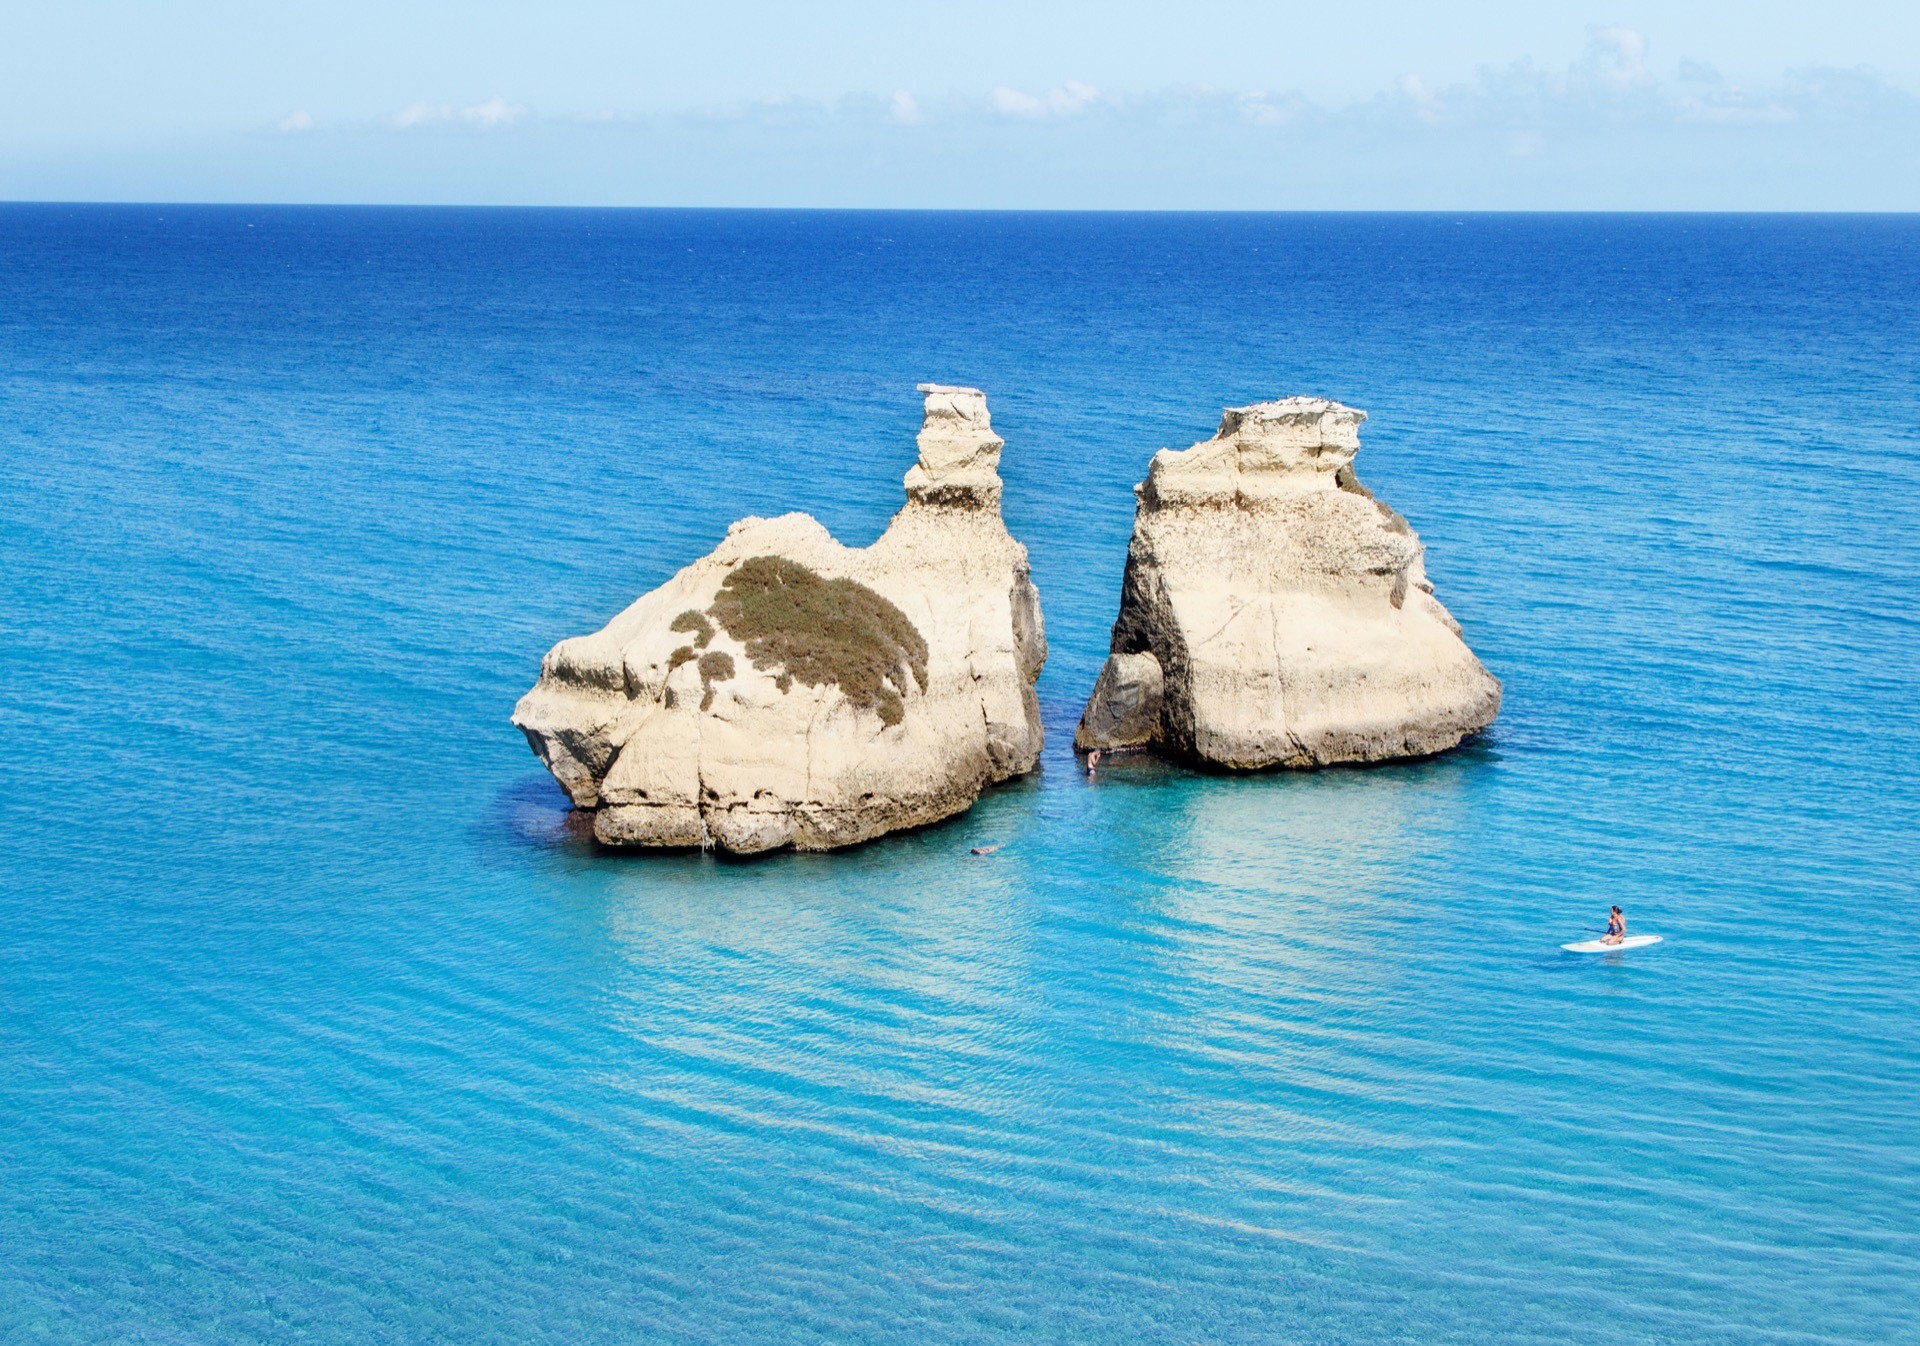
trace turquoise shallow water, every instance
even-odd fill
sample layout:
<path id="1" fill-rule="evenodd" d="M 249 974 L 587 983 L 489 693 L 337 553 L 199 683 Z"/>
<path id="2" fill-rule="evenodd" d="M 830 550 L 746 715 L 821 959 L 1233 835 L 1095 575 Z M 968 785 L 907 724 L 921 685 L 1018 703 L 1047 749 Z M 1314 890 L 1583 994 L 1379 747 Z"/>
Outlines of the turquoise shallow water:
<path id="1" fill-rule="evenodd" d="M 0 1082 L 0 1340 L 188 1342 L 1895 1342 L 1920 1337 L 1920 786 L 1914 538 L 1920 519 L 1920 226 L 1913 218 L 921 215 L 0 207 Z M 553 639 L 589 629 L 712 544 L 737 515 L 803 507 L 858 544 L 896 507 L 925 379 L 981 385 L 1005 439 L 1008 522 L 1031 549 L 1055 655 L 1040 685 L 1051 738 L 1042 769 L 954 822 L 843 854 L 742 863 L 604 855 L 587 846 L 506 716 Z M 1207 436 L 1226 403 L 1314 392 L 1369 409 L 1360 474 L 1420 529 L 1439 591 L 1508 692 L 1496 729 L 1463 751 L 1419 764 L 1298 776 L 1210 777 L 1139 762 L 1083 779 L 1066 748 L 1112 617 L 1136 481 L 1151 450 Z M 1583 960 L 1557 950 L 1618 900 L 1663 946 Z"/>

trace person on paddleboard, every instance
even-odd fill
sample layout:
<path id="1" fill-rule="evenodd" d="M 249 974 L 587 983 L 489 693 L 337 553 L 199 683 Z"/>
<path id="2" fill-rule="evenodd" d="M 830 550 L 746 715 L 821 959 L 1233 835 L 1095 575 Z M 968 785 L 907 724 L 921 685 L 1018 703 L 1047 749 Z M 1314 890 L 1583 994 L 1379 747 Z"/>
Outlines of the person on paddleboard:
<path id="1" fill-rule="evenodd" d="M 1613 905 L 1610 910 L 1607 932 L 1600 942 L 1608 944 L 1619 944 L 1625 939 L 1626 923 L 1621 907 Z"/>

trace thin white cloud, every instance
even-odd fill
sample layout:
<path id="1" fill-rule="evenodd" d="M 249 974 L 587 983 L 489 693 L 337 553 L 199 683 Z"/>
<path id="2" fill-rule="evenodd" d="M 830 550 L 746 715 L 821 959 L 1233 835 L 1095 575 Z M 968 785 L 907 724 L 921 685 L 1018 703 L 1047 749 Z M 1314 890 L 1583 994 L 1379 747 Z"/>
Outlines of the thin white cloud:
<path id="1" fill-rule="evenodd" d="M 423 102 L 415 102 L 395 113 L 390 119 L 391 125 L 402 130 L 418 126 L 447 121 L 452 118 L 452 108 L 446 105 L 433 105 Z"/>
<path id="2" fill-rule="evenodd" d="M 1791 71 L 1765 88 L 1736 87 L 1699 62 L 1681 62 L 1667 74 L 1654 65 L 1643 37 L 1629 29 L 1600 29 L 1582 57 L 1555 70 L 1527 61 L 1482 70 L 1474 80 L 1440 87 L 1411 72 L 1374 98 L 1344 106 L 1317 105 L 1296 91 L 1239 92 L 1197 86 L 1121 95 L 1074 81 L 1042 93 L 1000 85 L 983 97 L 955 93 L 935 102 L 901 91 L 889 95 L 851 95 L 831 104 L 781 97 L 691 111 L 647 114 L 621 119 L 658 124 L 723 121 L 763 126 L 893 124 L 957 131 L 978 122 L 1047 125 L 1070 121 L 1116 128 L 1241 126 L 1283 138 L 1331 132 L 1392 136 L 1405 132 L 1473 132 L 1508 156 L 1531 159 L 1565 144 L 1570 137 L 1630 126 L 1755 126 L 1814 121 L 1913 127 L 1920 119 L 1920 99 L 1867 69 Z"/>
<path id="3" fill-rule="evenodd" d="M 1415 75 L 1403 76 L 1392 91 L 1344 109 L 1315 110 L 1312 120 L 1333 124 L 1345 122 L 1385 131 L 1395 125 L 1484 130 L 1497 136 L 1509 155 L 1531 158 L 1563 132 L 1581 134 L 1636 124 L 1646 127 L 1689 125 L 1758 126 L 1814 120 L 1911 125 L 1920 114 L 1920 100 L 1867 69 L 1790 71 L 1768 88 L 1750 89 L 1728 84 L 1714 67 L 1693 59 L 1678 61 L 1669 76 L 1658 72 L 1645 37 L 1631 28 L 1596 27 L 1581 58 L 1556 72 L 1523 60 L 1502 68 L 1483 68 L 1476 80 L 1435 89 Z"/>
<path id="4" fill-rule="evenodd" d="M 899 125 L 916 125 L 926 120 L 916 99 L 909 93 L 903 90 L 894 92 L 890 101 L 887 120 Z"/>
<path id="5" fill-rule="evenodd" d="M 1100 98 L 1100 89 L 1078 81 L 1067 82 L 1041 96 L 1006 86 L 996 87 L 988 98 L 995 111 L 1005 117 L 1024 120 L 1072 117 L 1094 105 Z"/>
<path id="6" fill-rule="evenodd" d="M 1656 79 L 1645 63 L 1649 47 L 1647 38 L 1636 30 L 1618 26 L 1590 26 L 1586 64 L 1602 82 L 1613 88 L 1629 88 L 1651 84 Z"/>
<path id="7" fill-rule="evenodd" d="M 1098 100 L 1100 92 L 1097 87 L 1076 81 L 1068 81 L 1061 87 L 1049 92 L 1047 99 L 1049 109 L 1055 116 L 1071 116 L 1081 111 Z"/>
<path id="8" fill-rule="evenodd" d="M 1027 92 L 1002 86 L 995 88 L 989 97 L 995 110 L 1007 117 L 1033 119 L 1044 117 L 1047 109 L 1044 101 Z"/>
<path id="9" fill-rule="evenodd" d="M 1697 59 L 1662 64 L 1642 33 L 1624 27 L 1595 27 L 1584 50 L 1556 69 L 1527 60 L 1481 71 L 1471 80 L 1442 85 L 1410 72 L 1370 99 L 1342 106 L 1316 105 L 1296 91 L 1237 91 L 1198 86 L 1119 94 L 1073 80 L 1041 92 L 1001 85 L 982 95 L 956 91 L 932 99 L 901 89 L 888 94 L 852 94 L 830 102 L 787 96 L 675 111 L 575 113 L 541 117 L 499 95 L 472 105 L 415 102 L 386 119 L 395 128 L 465 127 L 481 133 L 524 123 L 552 126 L 599 122 L 675 134 L 675 128 L 740 126 L 745 135 L 857 134 L 860 127 L 912 127 L 928 144 L 966 145 L 970 130 L 997 124 L 1038 128 L 1076 124 L 1076 136 L 1122 138 L 1160 128 L 1188 138 L 1248 136 L 1278 144 L 1303 145 L 1330 137 L 1348 144 L 1440 146 L 1455 142 L 1495 161 L 1557 162 L 1600 139 L 1654 135 L 1664 128 L 1725 128 L 1728 135 L 1789 124 L 1845 126 L 1905 137 L 1920 129 L 1920 99 L 1867 69 L 1791 71 L 1760 89 L 1735 86 Z M 306 129 L 291 116 L 283 127 Z"/>
<path id="10" fill-rule="evenodd" d="M 1438 122 L 1441 116 L 1437 97 L 1434 91 L 1426 85 L 1419 75 L 1410 73 L 1402 76 L 1397 82 L 1397 87 L 1415 118 L 1430 124 Z"/>
<path id="11" fill-rule="evenodd" d="M 314 118 L 305 110 L 297 110 L 284 117 L 277 125 L 277 129 L 284 133 L 299 133 L 313 130 L 316 124 Z"/>
<path id="12" fill-rule="evenodd" d="M 465 122 L 485 128 L 492 128 L 510 125 L 526 116 L 527 108 L 508 103 L 503 97 L 496 95 L 482 103 L 461 109 L 460 116 Z"/>
<path id="13" fill-rule="evenodd" d="M 1243 120 L 1257 126 L 1281 126 L 1289 124 L 1301 114 L 1301 100 L 1280 96 L 1275 96 L 1261 91 L 1242 95 L 1238 99 L 1239 114 Z"/>
<path id="14" fill-rule="evenodd" d="M 495 129 L 511 125 L 529 116 L 529 110 L 523 106 L 509 103 L 504 97 L 496 95 L 482 102 L 457 109 L 448 104 L 434 104 L 423 101 L 412 103 L 388 118 L 389 125 L 403 130 L 426 126 L 448 124 L 457 121 L 485 130 Z"/>
<path id="15" fill-rule="evenodd" d="M 1727 125 L 1779 124 L 1798 120 L 1794 109 L 1770 102 L 1762 105 L 1732 103 L 1719 103 L 1697 98 L 1683 98 L 1675 105 L 1681 121 Z"/>

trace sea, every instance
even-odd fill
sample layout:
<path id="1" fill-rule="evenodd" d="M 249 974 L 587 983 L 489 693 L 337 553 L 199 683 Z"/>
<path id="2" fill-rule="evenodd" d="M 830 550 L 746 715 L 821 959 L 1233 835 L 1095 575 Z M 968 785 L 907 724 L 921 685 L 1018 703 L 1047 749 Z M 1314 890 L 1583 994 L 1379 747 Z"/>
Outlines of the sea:
<path id="1" fill-rule="evenodd" d="M 11 1343 L 1892 1343 L 1920 1336 L 1920 216 L 1140 214 L 282 208 L 15 204 L 0 211 L 0 1340 Z M 598 850 L 508 718 L 554 641 L 591 630 L 714 545 L 736 517 L 807 510 L 851 546 L 875 539 L 901 501 L 925 380 L 982 387 L 1004 440 L 1005 519 L 1030 552 L 1050 640 L 1042 764 L 951 821 L 842 852 L 739 860 Z M 1437 591 L 1506 692 L 1492 730 L 1431 760 L 1307 773 L 1208 774 L 1137 758 L 1084 774 L 1069 745 L 1114 619 L 1137 482 L 1152 452 L 1209 438 L 1225 407 L 1298 393 L 1366 409 L 1358 475 L 1418 529 Z M 1592 958 L 1562 952 L 1618 905 L 1659 946 Z"/>

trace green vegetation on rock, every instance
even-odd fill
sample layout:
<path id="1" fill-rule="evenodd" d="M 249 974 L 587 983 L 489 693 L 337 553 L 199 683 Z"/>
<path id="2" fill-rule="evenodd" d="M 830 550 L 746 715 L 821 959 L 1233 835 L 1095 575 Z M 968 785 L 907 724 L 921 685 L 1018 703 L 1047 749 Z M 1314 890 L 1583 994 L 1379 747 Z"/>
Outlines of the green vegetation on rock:
<path id="1" fill-rule="evenodd" d="M 703 683 L 703 696 L 700 708 L 704 711 L 710 708 L 714 697 L 713 684 L 734 677 L 735 665 L 731 655 L 722 651 L 711 651 L 699 657 L 697 666 Z"/>
<path id="2" fill-rule="evenodd" d="M 743 645 L 756 670 L 780 670 L 776 682 L 784 692 L 795 679 L 809 686 L 836 684 L 855 707 L 876 711 L 885 726 L 902 722 L 909 673 L 921 692 L 926 691 L 928 650 L 925 640 L 902 611 L 875 591 L 847 578 L 827 579 L 808 568 L 777 556 L 759 556 L 743 562 L 727 576 L 708 611 L 732 639 Z M 707 660 L 717 657 L 711 653 L 700 661 L 704 680 Z"/>
<path id="3" fill-rule="evenodd" d="M 1360 482 L 1350 463 L 1337 469 L 1335 476 L 1337 486 L 1342 490 L 1359 495 L 1370 500 L 1375 499 L 1373 493 Z M 677 630 L 688 629 L 678 625 L 678 618 L 673 629 Z"/>
<path id="4" fill-rule="evenodd" d="M 1376 496 L 1359 481 L 1350 463 L 1338 469 L 1335 476 L 1336 484 L 1341 490 L 1361 496 L 1373 502 L 1382 517 L 1386 519 L 1389 530 L 1404 535 L 1412 535 L 1411 526 L 1405 518 Z"/>
<path id="5" fill-rule="evenodd" d="M 713 627 L 705 615 L 697 610 L 689 609 L 679 614 L 670 625 L 670 630 L 676 632 L 696 632 L 693 644 L 695 648 L 704 649 L 710 642 L 714 633 Z"/>

